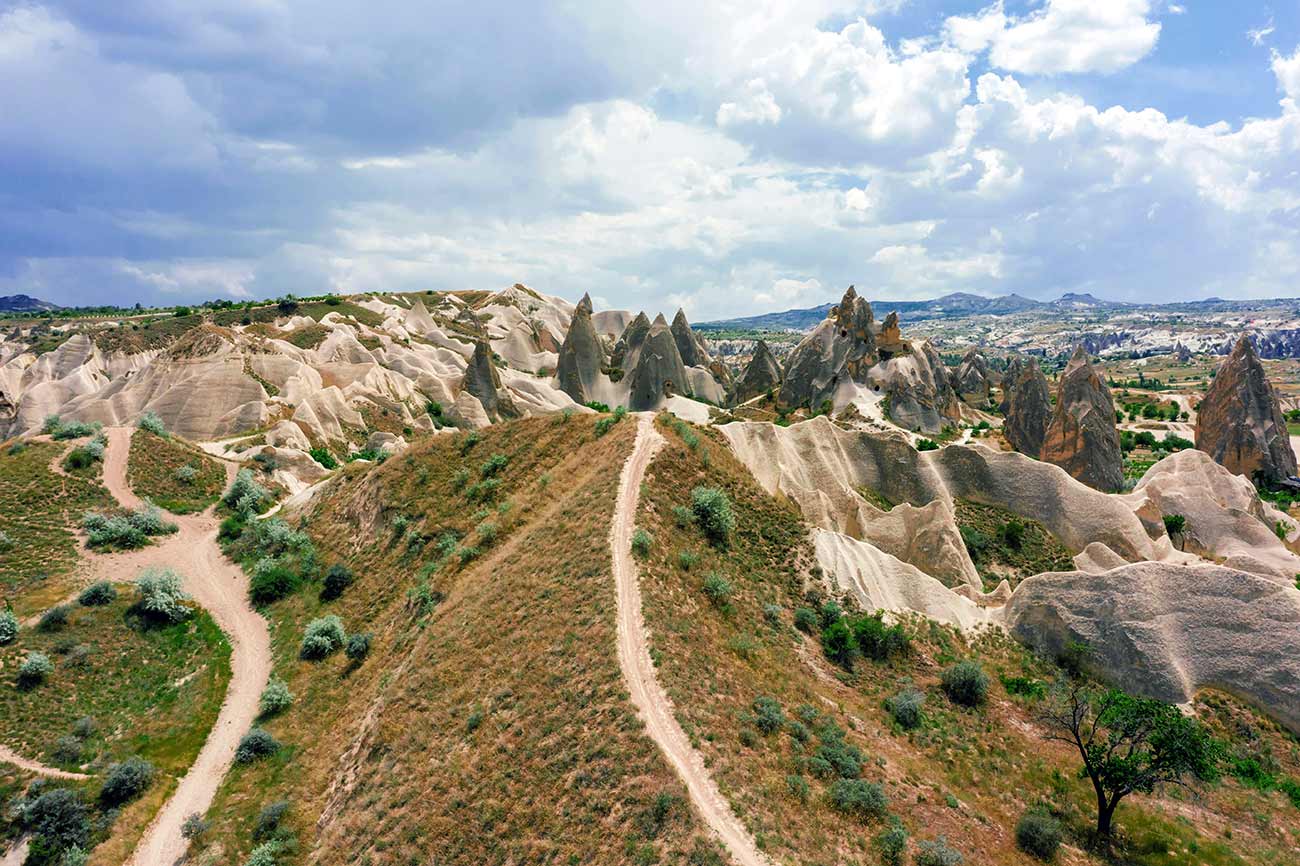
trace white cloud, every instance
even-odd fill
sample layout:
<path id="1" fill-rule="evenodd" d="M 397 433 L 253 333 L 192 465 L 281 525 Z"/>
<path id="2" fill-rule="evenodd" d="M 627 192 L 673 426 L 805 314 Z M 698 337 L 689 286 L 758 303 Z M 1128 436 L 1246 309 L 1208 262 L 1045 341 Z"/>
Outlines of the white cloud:
<path id="1" fill-rule="evenodd" d="M 749 123 L 762 124 L 774 124 L 780 121 L 782 113 L 779 106 L 761 78 L 757 78 L 748 82 L 745 95 L 737 102 L 725 102 L 719 107 L 716 117 L 717 124 L 724 127 Z"/>
<path id="2" fill-rule="evenodd" d="M 1275 32 L 1274 20 L 1270 17 L 1268 24 L 1260 28 L 1248 30 L 1247 35 L 1248 40 L 1256 47 L 1264 45 L 1268 37 Z"/>
<path id="3" fill-rule="evenodd" d="M 1300 45 L 1289 58 L 1273 51 L 1271 67 L 1277 79 L 1279 88 L 1292 100 L 1300 101 Z"/>
<path id="4" fill-rule="evenodd" d="M 977 16 L 953 16 L 945 22 L 945 34 L 953 45 L 968 53 L 989 49 L 989 62 L 999 68 L 1029 74 L 1088 73 L 1112 73 L 1132 65 L 1148 55 L 1157 43 L 1162 25 L 1147 19 L 1152 10 L 1149 0 L 1048 0 L 1043 8 L 1022 17 L 1008 16 L 1001 1 L 987 8 Z"/>

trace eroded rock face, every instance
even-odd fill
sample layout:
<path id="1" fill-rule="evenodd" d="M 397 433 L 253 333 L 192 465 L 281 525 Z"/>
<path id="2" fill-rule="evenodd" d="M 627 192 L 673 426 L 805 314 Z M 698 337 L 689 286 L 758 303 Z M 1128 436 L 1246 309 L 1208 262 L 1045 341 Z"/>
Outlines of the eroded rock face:
<path id="1" fill-rule="evenodd" d="M 1003 409 L 1006 416 L 1003 427 L 1004 436 L 1016 451 L 1035 457 L 1041 454 L 1044 440 L 1053 412 L 1048 383 L 1037 363 L 1031 362 L 1022 366 L 1018 360 L 1014 364 L 1014 371 L 1018 379 L 1009 387 L 1009 396 L 1004 396 Z M 1013 371 L 1010 366 L 1006 372 L 1009 376 Z M 1004 378 L 1004 395 L 1008 392 Z"/>
<path id="2" fill-rule="evenodd" d="M 1242 335 L 1227 360 L 1221 365 L 1209 390 L 1199 407 L 1195 435 L 1196 447 L 1208 453 L 1228 470 L 1257 481 L 1276 482 L 1297 474 L 1297 465 L 1284 420 L 1271 385 L 1249 338 Z"/>
<path id="3" fill-rule="evenodd" d="M 795 349 L 788 360 L 782 379 L 781 404 L 789 408 L 808 407 L 819 408 L 823 402 L 832 398 L 841 380 L 846 378 L 859 383 L 865 382 L 867 370 L 878 360 L 873 311 L 869 303 L 857 295 L 854 287 L 850 286 L 839 304 Z"/>
<path id="4" fill-rule="evenodd" d="M 494 422 L 503 419 L 518 417 L 518 412 L 508 393 L 502 390 L 500 376 L 493 362 L 491 349 L 486 340 L 480 340 L 475 343 L 474 352 L 466 369 L 462 387 L 465 392 L 477 398 L 488 418 Z"/>
<path id="5" fill-rule="evenodd" d="M 683 364 L 687 366 L 695 366 L 707 368 L 712 360 L 703 339 L 693 332 L 683 310 L 679 308 L 676 313 L 670 328 Z"/>
<path id="6" fill-rule="evenodd" d="M 1085 350 L 1081 345 L 1075 352 L 1060 379 L 1055 409 L 1046 431 L 1040 456 L 1043 460 L 1056 464 L 1080 481 L 1103 492 L 1115 492 L 1123 488 L 1122 460 L 1112 398 L 1103 378 L 1091 363 Z"/>
<path id="7" fill-rule="evenodd" d="M 1045 654 L 1059 654 L 1071 641 L 1085 642 L 1092 650 L 1091 662 L 1126 690 L 1173 703 L 1189 701 L 1200 689 L 1215 686 L 1266 708 L 1293 731 L 1300 730 L 1300 592 L 1265 577 L 1215 565 L 1192 566 L 1142 561 L 1095 575 L 1083 572 L 1049 573 L 1028 578 L 1018 586 L 1006 608 L 1006 624 L 1014 635 Z"/>
<path id="8" fill-rule="evenodd" d="M 936 350 L 927 342 L 907 353 L 888 358 L 869 370 L 868 382 L 874 389 L 887 395 L 889 399 L 889 417 L 895 424 L 906 429 L 936 435 L 947 425 L 959 422 L 961 417 L 958 397 L 951 384 L 948 372 Z"/>
<path id="9" fill-rule="evenodd" d="M 650 330 L 652 324 L 644 312 L 639 312 L 628 324 L 616 342 L 610 358 L 610 366 L 630 372 L 630 368 L 635 366 L 636 355 Z"/>
<path id="10" fill-rule="evenodd" d="M 743 403 L 778 387 L 781 383 L 781 372 L 775 357 L 764 340 L 759 340 L 749 363 L 736 381 L 734 391 L 734 402 Z"/>
<path id="11" fill-rule="evenodd" d="M 972 406 L 985 407 L 988 403 L 991 387 L 991 375 L 987 360 L 975 347 L 971 347 L 964 356 L 953 377 L 953 386 L 963 401 Z"/>
<path id="12" fill-rule="evenodd" d="M 672 332 L 663 316 L 659 315 L 628 357 L 631 364 L 629 406 L 630 411 L 646 411 L 658 408 L 664 398 L 689 391 L 687 386 L 688 378 Z"/>
<path id="13" fill-rule="evenodd" d="M 1000 379 L 1001 397 L 998 410 L 1005 416 L 1008 412 L 1017 382 L 1023 369 L 1024 364 L 1019 357 L 1011 358 L 1002 374 Z"/>
<path id="14" fill-rule="evenodd" d="M 563 344 L 560 348 L 557 367 L 557 376 L 560 388 L 577 403 L 586 403 L 591 397 L 605 362 L 604 348 L 591 320 L 592 306 L 589 295 L 584 295 L 576 308 Z"/>

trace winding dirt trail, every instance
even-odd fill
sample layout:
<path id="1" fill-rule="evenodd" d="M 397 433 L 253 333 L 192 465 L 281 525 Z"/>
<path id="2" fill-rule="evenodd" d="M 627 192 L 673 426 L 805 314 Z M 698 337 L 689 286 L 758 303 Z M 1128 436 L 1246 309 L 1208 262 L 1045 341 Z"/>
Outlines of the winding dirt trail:
<path id="1" fill-rule="evenodd" d="M 180 831 L 184 819 L 191 813 L 205 813 L 233 760 L 236 747 L 257 716 L 259 696 L 267 683 L 272 665 L 267 623 L 247 602 L 247 579 L 241 569 L 224 557 L 215 539 L 219 523 L 211 509 L 199 515 L 169 516 L 180 530 L 145 549 L 112 557 L 98 570 L 121 569 L 113 576 L 118 580 L 133 578 L 141 568 L 152 565 L 169 566 L 181 574 L 185 591 L 211 615 L 230 643 L 232 675 L 220 713 L 197 758 L 138 843 L 131 862 L 135 866 L 169 866 L 182 858 L 188 846 Z M 129 487 L 126 475 L 132 428 L 108 428 L 103 477 L 106 489 L 125 507 L 137 508 L 142 502 Z M 235 467 L 227 464 L 228 476 Z"/>
<path id="2" fill-rule="evenodd" d="M 89 778 L 85 774 L 61 770 L 24 758 L 5 746 L 0 745 L 0 762 L 11 764 L 23 770 L 47 777 L 68 780 L 79 780 Z"/>
<path id="3" fill-rule="evenodd" d="M 686 786 L 692 803 L 729 852 L 733 861 L 741 866 L 771 866 L 771 861 L 759 851 L 753 839 L 731 810 L 673 714 L 671 702 L 657 681 L 646 638 L 636 564 L 631 555 L 631 543 L 641 483 L 648 467 L 665 440 L 653 427 L 653 414 L 638 414 L 637 439 L 632 453 L 623 467 L 610 537 L 614 573 L 617 590 L 617 636 L 619 661 L 633 702 L 646 725 L 646 731 L 662 751 Z"/>

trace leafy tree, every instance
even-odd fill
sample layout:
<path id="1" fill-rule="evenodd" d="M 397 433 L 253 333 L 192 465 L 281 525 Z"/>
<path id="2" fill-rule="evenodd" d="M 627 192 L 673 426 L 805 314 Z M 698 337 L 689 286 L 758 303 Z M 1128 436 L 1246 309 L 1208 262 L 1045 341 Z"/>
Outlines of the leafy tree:
<path id="1" fill-rule="evenodd" d="M 691 505 L 696 521 L 706 536 L 719 547 L 726 547 L 730 542 L 731 536 L 735 529 L 735 520 L 730 501 L 725 492 L 719 489 L 700 486 L 693 489 L 691 496 Z"/>
<path id="2" fill-rule="evenodd" d="M 1135 792 L 1149 794 L 1164 785 L 1189 786 L 1192 782 L 1216 780 L 1222 748 L 1196 720 L 1185 717 L 1175 706 L 1160 701 L 1130 696 L 1116 689 L 1098 690 L 1077 682 L 1062 690 L 1043 712 L 1041 720 L 1048 728 L 1047 738 L 1074 746 L 1083 762 L 1082 772 L 1093 784 L 1097 802 L 1096 833 L 1103 838 L 1110 838 L 1115 809 L 1123 798 Z"/>

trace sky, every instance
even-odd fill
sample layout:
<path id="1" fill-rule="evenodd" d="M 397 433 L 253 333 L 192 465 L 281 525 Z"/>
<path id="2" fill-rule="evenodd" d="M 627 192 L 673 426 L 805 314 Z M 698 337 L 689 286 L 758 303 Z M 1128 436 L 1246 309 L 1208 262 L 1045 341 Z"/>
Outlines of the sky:
<path id="1" fill-rule="evenodd" d="M 809 306 L 836 300 L 850 282 L 870 298 L 918 299 L 955 291 L 1051 298 L 1068 291 L 1140 301 L 1300 296 L 1300 3 L 1208 0 L 1006 0 L 998 3 L 927 0 L 564 0 L 507 2 L 291 0 L 80 0 L 0 3 L 0 294 L 28 293 L 62 304 L 159 304 L 382 290 L 499 289 L 517 282 L 574 300 L 589 291 L 599 307 L 685 311 L 697 321 Z"/>

